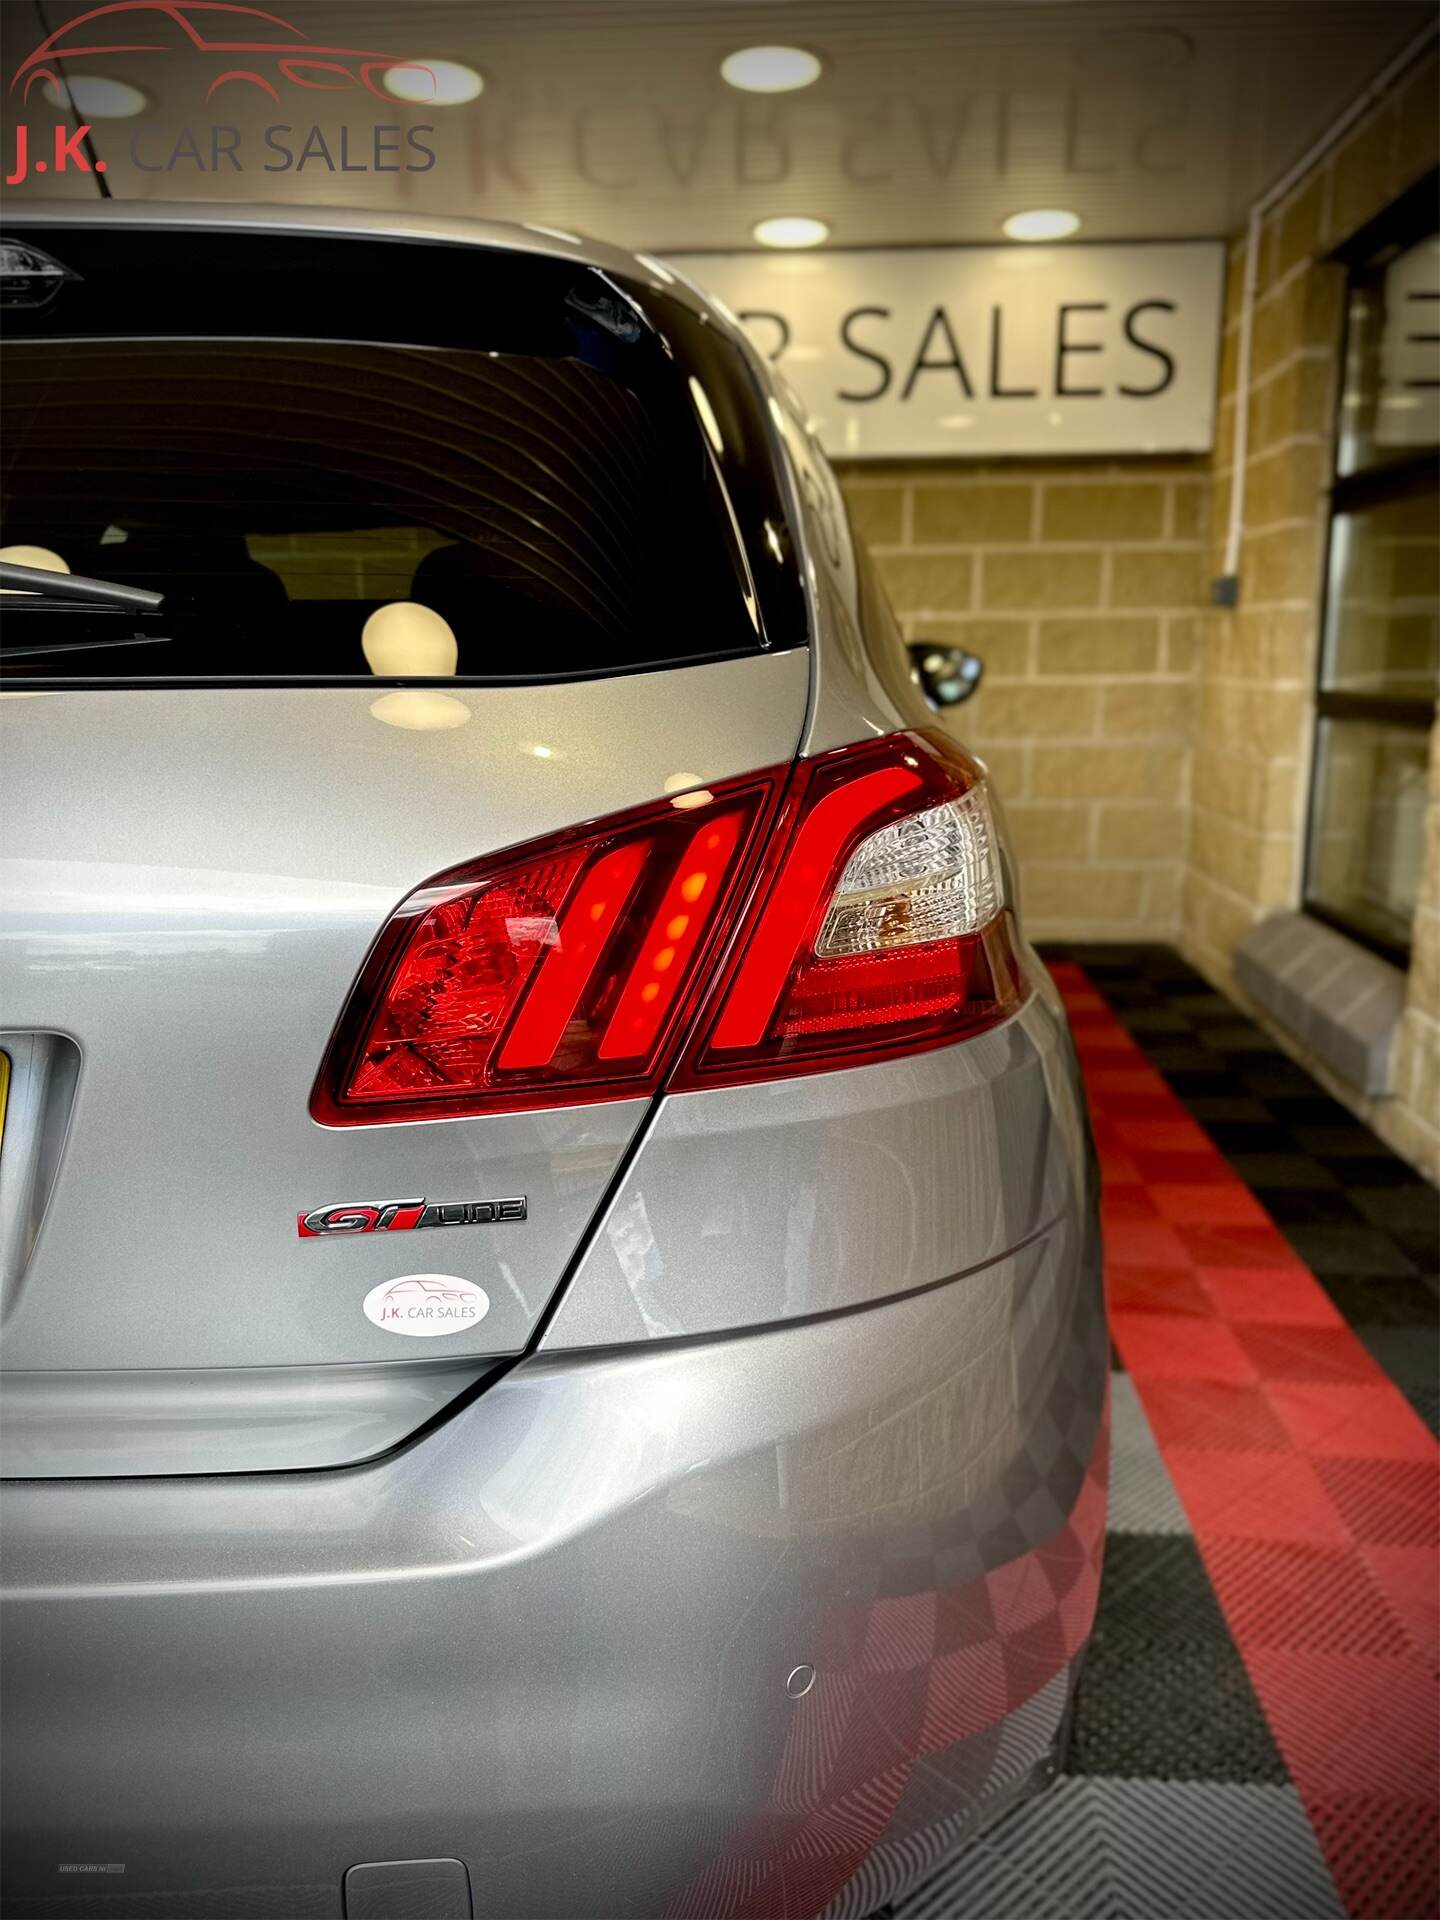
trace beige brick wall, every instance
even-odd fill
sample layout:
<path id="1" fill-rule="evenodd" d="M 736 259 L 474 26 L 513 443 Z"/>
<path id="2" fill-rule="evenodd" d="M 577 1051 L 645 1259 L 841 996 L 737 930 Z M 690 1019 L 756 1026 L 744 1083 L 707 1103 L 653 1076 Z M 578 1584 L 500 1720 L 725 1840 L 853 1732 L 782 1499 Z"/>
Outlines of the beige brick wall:
<path id="1" fill-rule="evenodd" d="M 987 659 L 983 689 L 957 716 L 957 731 L 991 762 L 1013 822 L 1030 930 L 1038 938 L 1174 940 L 1209 977 L 1234 992 L 1230 960 L 1241 936 L 1270 910 L 1300 904 L 1322 573 L 1345 274 L 1324 257 L 1437 161 L 1436 66 L 1432 59 L 1400 85 L 1265 222 L 1254 330 L 1240 603 L 1232 612 L 1210 607 L 1209 582 L 1221 572 L 1234 447 L 1241 246 L 1232 246 L 1214 460 L 847 466 L 841 476 L 857 523 L 871 542 L 908 637 L 955 638 Z M 1427 858 L 1393 1097 L 1367 1109 L 1374 1124 L 1403 1154 L 1440 1176 L 1440 747 L 1433 738 Z"/>
<path id="2" fill-rule="evenodd" d="M 1005 802 L 1018 854 L 1028 927 L 1034 937 L 1167 939 L 1177 936 L 1190 776 L 1190 721 L 1199 617 L 1204 599 L 1209 476 L 1205 462 L 1001 462 L 984 466 L 852 466 L 841 473 L 855 521 L 869 541 L 908 637 L 958 642 L 985 658 L 982 689 L 955 715 L 954 728 L 990 764 Z"/>
<path id="3" fill-rule="evenodd" d="M 1213 980 L 1232 991 L 1231 958 L 1239 938 L 1268 911 L 1300 904 L 1321 610 L 1321 582 L 1342 338 L 1345 273 L 1325 257 L 1437 161 L 1436 66 L 1433 60 L 1407 78 L 1266 220 L 1262 234 L 1254 330 L 1239 605 L 1235 610 L 1210 609 L 1203 618 L 1198 652 L 1190 838 L 1182 894 L 1181 947 Z M 1440 1175 L 1440 749 L 1433 735 L 1427 859 L 1392 1096 L 1365 1109 L 1373 1124 L 1405 1155 Z M 1234 463 L 1237 358 L 1243 245 L 1232 246 L 1206 572 L 1221 573 Z M 1362 1105 L 1347 1087 L 1334 1087 L 1351 1105 Z"/>

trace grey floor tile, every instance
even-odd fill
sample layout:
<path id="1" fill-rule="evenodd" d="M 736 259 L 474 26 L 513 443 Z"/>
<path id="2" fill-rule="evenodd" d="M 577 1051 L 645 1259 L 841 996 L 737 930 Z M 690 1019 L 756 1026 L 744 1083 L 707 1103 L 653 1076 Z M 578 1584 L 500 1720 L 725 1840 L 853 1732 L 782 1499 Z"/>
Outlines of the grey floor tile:
<path id="1" fill-rule="evenodd" d="M 1287 1786 L 1064 1778 L 1045 1795 L 1016 1809 L 895 1907 L 895 1920 L 1240 1920 L 1342 1920 L 1344 1911 L 1295 1791 Z"/>
<path id="2" fill-rule="evenodd" d="M 1126 1374 L 1115 1374 L 1111 1382 L 1111 1478 L 1108 1528 L 1112 1532 L 1190 1533 L 1190 1526 L 1145 1414 L 1134 1381 Z"/>

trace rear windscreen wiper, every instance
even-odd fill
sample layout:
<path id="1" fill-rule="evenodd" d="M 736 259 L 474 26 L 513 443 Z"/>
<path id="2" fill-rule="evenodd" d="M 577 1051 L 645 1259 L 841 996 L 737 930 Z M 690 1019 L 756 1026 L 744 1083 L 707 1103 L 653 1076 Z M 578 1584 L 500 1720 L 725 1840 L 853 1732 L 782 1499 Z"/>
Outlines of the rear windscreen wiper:
<path id="1" fill-rule="evenodd" d="M 12 646 L 0 641 L 0 665 L 6 665 L 21 660 L 67 652 L 92 651 L 106 651 L 121 647 L 161 644 L 171 644 L 171 637 L 163 634 L 132 634 L 125 637 L 106 637 L 76 641 L 56 641 L 25 646 Z"/>
<path id="2" fill-rule="evenodd" d="M 162 606 L 165 596 L 161 593 L 125 584 L 62 573 L 0 561 L 0 589 L 23 593 L 29 598 L 20 604 L 32 607 L 43 601 L 77 603 L 140 612 L 155 612 Z"/>

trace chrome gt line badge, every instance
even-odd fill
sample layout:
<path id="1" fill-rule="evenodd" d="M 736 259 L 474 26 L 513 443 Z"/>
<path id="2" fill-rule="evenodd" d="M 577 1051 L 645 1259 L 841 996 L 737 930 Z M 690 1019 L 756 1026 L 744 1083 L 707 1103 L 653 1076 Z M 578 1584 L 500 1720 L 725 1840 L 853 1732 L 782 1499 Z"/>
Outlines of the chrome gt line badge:
<path id="1" fill-rule="evenodd" d="M 423 1198 L 384 1203 L 336 1203 L 298 1214 L 298 1232 L 300 1237 L 407 1231 L 425 1228 L 525 1221 L 527 1217 L 527 1197 L 447 1203 L 429 1203 Z"/>

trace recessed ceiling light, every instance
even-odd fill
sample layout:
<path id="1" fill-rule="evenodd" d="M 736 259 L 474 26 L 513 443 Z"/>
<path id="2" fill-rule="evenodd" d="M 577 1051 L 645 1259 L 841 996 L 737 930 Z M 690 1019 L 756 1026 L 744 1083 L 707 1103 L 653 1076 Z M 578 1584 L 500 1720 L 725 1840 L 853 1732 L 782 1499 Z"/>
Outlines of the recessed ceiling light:
<path id="1" fill-rule="evenodd" d="M 762 220 L 753 227 L 753 238 L 762 245 L 775 248 L 803 248 L 821 245 L 829 236 L 830 229 L 824 221 L 806 216 L 778 216 Z"/>
<path id="2" fill-rule="evenodd" d="M 740 90 L 758 93 L 776 93 L 800 89 L 810 85 L 819 78 L 823 65 L 816 55 L 802 48 L 779 45 L 762 45 L 738 49 L 721 62 L 721 75 L 728 84 Z"/>
<path id="3" fill-rule="evenodd" d="M 98 75 L 76 74 L 64 79 L 76 109 L 85 120 L 115 119 L 136 116 L 148 106 L 147 96 L 139 89 L 125 82 Z M 69 104 L 61 87 L 48 79 L 41 88 L 50 107 L 65 110 Z"/>
<path id="4" fill-rule="evenodd" d="M 388 68 L 383 77 L 383 85 L 392 96 L 407 102 L 428 105 L 464 104 L 480 96 L 484 88 L 483 75 L 466 65 L 442 59 L 422 59 L 411 65 Z"/>
<path id="5" fill-rule="evenodd" d="M 1036 242 L 1060 240 L 1073 235 L 1081 225 L 1078 215 L 1068 210 L 1056 209 L 1034 209 L 1013 214 L 1004 221 L 1002 230 L 1008 238 L 1019 241 Z"/>

